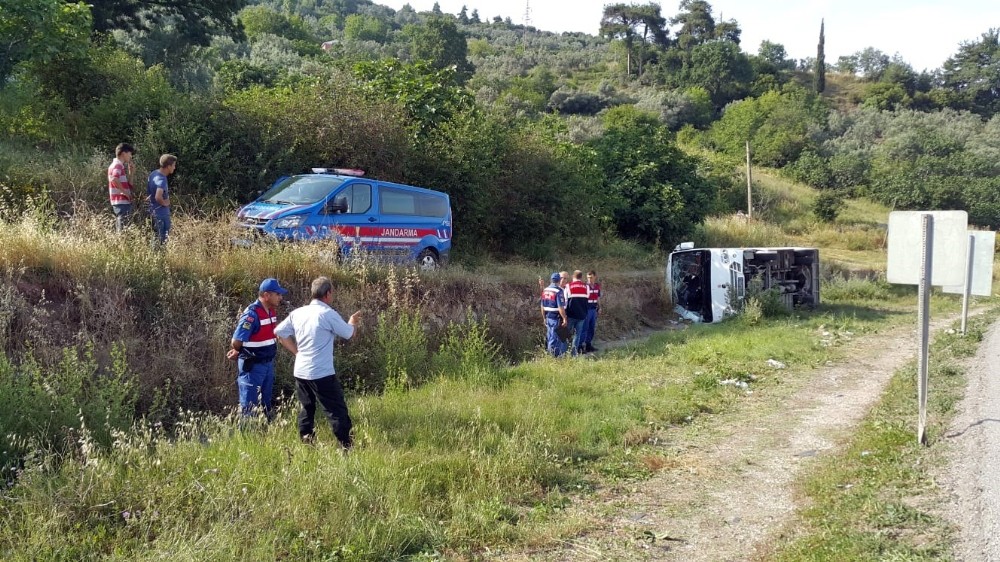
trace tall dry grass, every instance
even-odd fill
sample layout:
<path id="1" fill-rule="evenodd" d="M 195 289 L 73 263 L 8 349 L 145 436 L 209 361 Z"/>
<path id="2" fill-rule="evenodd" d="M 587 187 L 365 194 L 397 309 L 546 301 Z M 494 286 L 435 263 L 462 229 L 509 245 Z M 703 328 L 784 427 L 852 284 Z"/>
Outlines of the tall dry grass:
<path id="1" fill-rule="evenodd" d="M 291 289 L 279 316 L 308 301 L 310 280 L 324 274 L 335 283 L 335 307 L 346 314 L 362 309 L 362 328 L 355 340 L 338 348 L 338 368 L 350 389 L 379 391 L 385 384 L 387 369 L 378 353 L 379 318 L 383 317 L 382 332 L 394 330 L 410 314 L 419 314 L 416 325 L 424 334 L 424 350 L 402 350 L 407 358 L 437 350 L 451 326 L 465 323 L 469 315 L 481 322 L 507 361 L 523 357 L 542 347 L 544 333 L 537 301 L 537 277 L 550 274 L 550 266 L 483 264 L 472 272 L 459 265 L 432 273 L 366 260 L 337 263 L 335 246 L 319 243 L 285 244 L 263 242 L 246 250 L 230 247 L 236 226 L 227 218 L 177 217 L 165 251 L 152 248 L 150 227 L 143 217 L 121 235 L 112 232 L 111 214 L 80 207 L 68 218 L 58 218 L 46 209 L 32 210 L 16 221 L 0 223 L 0 276 L 6 289 L 0 296 L 12 306 L 0 316 L 0 341 L 6 354 L 16 360 L 30 355 L 47 364 L 55 363 L 66 345 L 93 345 L 98 359 L 107 364 L 113 344 L 120 343 L 131 368 L 140 374 L 140 409 L 150 406 L 154 389 L 170 388 L 169 406 L 221 411 L 236 401 L 233 364 L 224 357 L 239 311 L 255 299 L 260 279 L 274 276 Z M 606 288 L 606 300 L 598 337 L 618 337 L 665 313 L 659 274 L 620 275 L 597 264 Z M 289 391 L 291 359 L 282 353 L 277 364 L 280 391 Z M 575 264 L 558 264 L 572 270 Z"/>

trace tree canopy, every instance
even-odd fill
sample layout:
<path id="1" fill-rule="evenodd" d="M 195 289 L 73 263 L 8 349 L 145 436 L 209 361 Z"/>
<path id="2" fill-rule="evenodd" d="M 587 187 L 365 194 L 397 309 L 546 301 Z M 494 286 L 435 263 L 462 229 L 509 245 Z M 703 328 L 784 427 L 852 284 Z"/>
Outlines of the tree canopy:
<path id="1" fill-rule="evenodd" d="M 58 0 L 18 0 L 0 5 L 0 83 L 4 82 L 18 64 L 25 63 L 45 64 L 67 54 L 82 54 L 88 46 L 88 36 L 91 22 L 88 7 L 83 2 L 65 3 Z"/>
<path id="2" fill-rule="evenodd" d="M 150 30 L 170 20 L 179 20 L 186 39 L 195 44 L 206 45 L 214 33 L 222 33 L 237 37 L 242 33 L 239 24 L 234 17 L 246 4 L 248 0 L 180 0 L 176 1 L 154 0 L 95 0 L 90 3 L 94 29 L 98 32 L 106 32 L 117 29 L 124 30 Z"/>
<path id="3" fill-rule="evenodd" d="M 956 54 L 949 58 L 944 64 L 942 72 L 942 82 L 945 88 L 951 89 L 965 107 L 974 112 L 988 116 L 997 114 L 1000 110 L 1000 29 L 990 28 L 978 41 L 963 43 Z"/>

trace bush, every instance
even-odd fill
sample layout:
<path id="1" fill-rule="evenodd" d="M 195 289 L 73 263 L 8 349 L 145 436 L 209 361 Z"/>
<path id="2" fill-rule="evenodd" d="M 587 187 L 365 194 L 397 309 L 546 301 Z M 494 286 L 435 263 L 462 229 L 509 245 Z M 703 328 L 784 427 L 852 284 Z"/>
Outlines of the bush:
<path id="1" fill-rule="evenodd" d="M 787 316 L 789 311 L 782 302 L 779 288 L 763 289 L 763 280 L 759 276 L 751 279 L 746 287 L 746 293 L 744 301 L 738 309 L 739 313 L 744 320 L 752 325 L 758 324 L 762 319 Z"/>
<path id="2" fill-rule="evenodd" d="M 831 302 L 874 301 L 882 301 L 891 297 L 890 291 L 891 287 L 883 278 L 869 279 L 837 274 L 823 281 L 822 294 L 824 301 Z"/>
<path id="3" fill-rule="evenodd" d="M 0 471 L 11 470 L 29 450 L 53 450 L 64 453 L 68 444 L 65 434 L 66 429 L 85 431 L 100 445 L 110 445 L 112 430 L 128 428 L 134 421 L 137 392 L 136 378 L 128 371 L 122 347 L 115 347 L 112 352 L 113 363 L 105 369 L 99 366 L 91 346 L 81 349 L 74 347 L 65 349 L 59 362 L 47 368 L 30 356 L 18 366 L 5 355 L 0 353 L 0 385 L 4 390 L 0 397 Z"/>
<path id="4" fill-rule="evenodd" d="M 377 365 L 377 378 L 384 382 L 385 389 L 402 389 L 411 388 L 426 382 L 430 371 L 428 364 L 429 353 L 427 336 L 422 328 L 420 310 L 410 311 L 397 309 L 379 313 L 375 337 L 374 354 Z"/>
<path id="5" fill-rule="evenodd" d="M 836 191 L 828 190 L 824 190 L 819 194 L 814 202 L 812 211 L 815 216 L 822 221 L 827 222 L 833 222 L 837 217 L 844 205 L 844 200 L 842 195 Z"/>
<path id="6" fill-rule="evenodd" d="M 198 203 L 203 211 L 216 205 L 231 209 L 233 199 L 243 201 L 253 198 L 254 193 L 270 184 L 268 175 L 275 173 L 267 164 L 273 148 L 266 145 L 261 138 L 266 124 L 240 115 L 231 108 L 209 98 L 192 98 L 177 101 L 159 120 L 149 122 L 138 143 L 138 152 L 134 158 L 138 169 L 148 171 L 157 168 L 160 154 L 169 153 L 177 155 L 179 159 L 178 171 L 171 177 L 171 186 L 175 193 L 184 193 L 186 203 Z M 145 177 L 139 177 L 138 185 L 144 185 Z M 185 210 L 194 210 L 193 206 Z"/>
<path id="7" fill-rule="evenodd" d="M 304 171 L 313 166 L 338 166 L 364 169 L 369 175 L 388 180 L 402 180 L 405 166 L 411 159 L 407 129 L 400 111 L 386 104 L 366 100 L 356 93 L 347 81 L 340 80 L 321 85 L 305 84 L 292 87 L 255 88 L 235 94 L 225 100 L 225 105 L 233 114 L 234 121 L 229 123 L 231 137 L 222 137 L 234 146 L 241 142 L 253 142 L 253 152 L 246 152 L 247 160 L 238 161 L 238 166 L 252 168 L 246 172 L 257 177 L 253 184 L 239 186 L 240 195 L 245 197 L 268 185 L 281 176 Z"/>
<path id="8" fill-rule="evenodd" d="M 433 370 L 441 375 L 454 378 L 488 382 L 493 379 L 498 372 L 501 364 L 501 356 L 499 346 L 489 337 L 489 328 L 485 319 L 478 321 L 471 309 L 467 309 L 465 320 L 459 323 L 454 322 L 450 323 L 442 342 L 432 359 Z"/>
<path id="9" fill-rule="evenodd" d="M 607 107 L 607 103 L 599 94 L 571 89 L 563 86 L 551 94 L 547 106 L 549 110 L 567 115 L 595 115 Z"/>
<path id="10" fill-rule="evenodd" d="M 820 123 L 822 116 L 819 103 L 813 95 L 800 90 L 790 89 L 784 92 L 770 91 L 757 98 L 749 98 L 726 106 L 721 119 L 712 125 L 709 136 L 714 147 L 736 157 L 745 154 L 745 144 L 749 139 L 754 162 L 765 165 L 779 167 L 796 160 L 804 148 L 811 147 L 810 128 Z"/>
<path id="11" fill-rule="evenodd" d="M 86 58 L 69 60 L 43 67 L 37 73 L 43 95 L 62 100 L 73 113 L 72 121 L 74 129 L 72 133 L 76 139 L 89 141 L 96 144 L 113 146 L 120 142 L 134 140 L 147 121 L 157 119 L 178 97 L 177 92 L 171 87 L 165 70 L 161 66 L 146 67 L 143 61 L 123 51 L 110 47 L 102 47 L 93 50 Z"/>
<path id="12" fill-rule="evenodd" d="M 804 183 L 813 187 L 822 188 L 830 187 L 832 182 L 831 172 L 825 159 L 812 150 L 807 149 L 802 152 L 797 160 L 785 168 L 786 173 L 795 180 Z"/>

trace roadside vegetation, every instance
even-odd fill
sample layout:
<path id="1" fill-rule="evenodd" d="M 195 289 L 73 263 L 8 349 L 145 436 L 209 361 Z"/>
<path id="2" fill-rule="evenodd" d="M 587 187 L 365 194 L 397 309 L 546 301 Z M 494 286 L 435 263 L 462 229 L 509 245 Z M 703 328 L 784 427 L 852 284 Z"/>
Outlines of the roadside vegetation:
<path id="1" fill-rule="evenodd" d="M 939 73 L 917 73 L 904 61 L 870 48 L 836 62 L 825 81 L 823 61 L 790 59 L 778 42 L 741 46 L 739 22 L 716 18 L 708 1 L 684 1 L 672 17 L 656 5 L 608 4 L 597 36 L 549 33 L 486 14 L 396 11 L 365 0 L 180 2 L 138 10 L 115 4 L 25 0 L 0 10 L 0 42 L 11 47 L 0 65 L 0 469 L 0 558 L 101 558 L 423 560 L 480 556 L 504 548 L 552 543 L 581 530 L 580 522 L 562 516 L 566 506 L 607 485 L 641 480 L 676 462 L 657 445 L 664 434 L 783 384 L 765 368 L 770 358 L 792 366 L 783 377 L 799 377 L 850 352 L 852 338 L 911 321 L 914 291 L 884 282 L 886 215 L 892 209 L 965 208 L 976 226 L 1000 226 L 1000 94 L 985 87 L 1000 55 L 996 30 L 961 46 Z M 346 457 L 327 441 L 312 449 L 297 443 L 290 403 L 273 425 L 235 429 L 233 365 L 223 357 L 236 318 L 262 277 L 275 276 L 292 289 L 287 304 L 303 304 L 309 281 L 320 274 L 334 279 L 336 309 L 366 313 L 357 340 L 338 348 L 337 360 L 357 418 L 357 449 Z M 451 196 L 455 222 L 453 267 L 428 273 L 361 260 L 340 263 L 333 243 L 230 247 L 235 210 L 279 178 L 314 166 L 359 167 L 374 177 L 442 190 Z M 741 316 L 715 327 L 670 324 L 662 271 L 667 251 L 686 239 L 707 246 L 814 246 L 821 249 L 823 305 L 816 311 L 784 312 L 767 293 L 751 294 Z M 610 344 L 650 328 L 676 328 L 581 361 L 544 358 L 536 286 L 551 270 L 596 269 L 606 289 L 598 332 Z M 104 174 L 117 143 L 137 146 L 133 183 L 140 187 L 162 152 L 180 156 L 178 172 L 170 179 L 175 223 L 166 252 L 151 250 L 148 224 L 113 235 Z M 852 504 L 834 505 L 831 543 L 805 534 L 781 549 L 790 560 L 829 550 L 855 536 L 845 521 Z M 753 220 L 747 216 L 743 152 L 750 141 L 754 166 Z M 291 361 L 280 353 L 276 394 L 289 398 Z M 896 383 L 876 429 L 895 424 Z M 955 297 L 935 296 L 935 311 L 956 310 Z"/>
<path id="2" fill-rule="evenodd" d="M 746 392 L 728 381 L 740 381 L 759 394 L 782 382 L 771 374 L 768 358 L 791 366 L 783 378 L 806 376 L 811 369 L 849 353 L 852 338 L 912 319 L 910 291 L 844 288 L 834 281 L 824 307 L 815 313 L 733 321 L 658 334 L 646 342 L 607 352 L 598 361 L 545 359 L 508 367 L 497 362 L 489 345 L 452 347 L 448 366 L 419 387 L 358 396 L 352 402 L 359 432 L 357 449 L 345 458 L 328 438 L 315 449 L 296 443 L 292 408 L 283 409 L 279 421 L 267 427 L 237 431 L 231 419 L 187 413 L 168 432 L 147 420 L 114 428 L 115 418 L 95 419 L 71 433 L 72 442 L 47 448 L 31 447 L 1 505 L 6 525 L 0 533 L 0 544 L 8 560 L 69 553 L 80 555 L 220 557 L 225 559 L 300 556 L 355 560 L 381 560 L 474 554 L 499 547 L 551 541 L 580 529 L 560 515 L 562 508 L 594 488 L 623 480 L 642 479 L 676 461 L 655 444 L 662 432 L 737 405 Z M 935 310 L 955 310 L 954 298 L 935 298 Z M 83 370 L 67 370 L 67 384 L 83 384 Z M 33 383 L 42 386 L 58 374 L 44 371 Z M 722 354 L 720 349 L 741 349 L 740 354 Z"/>
<path id="3" fill-rule="evenodd" d="M 896 373 L 879 402 L 853 434 L 840 452 L 821 461 L 797 484 L 806 504 L 765 559 L 779 561 L 864 559 L 933 560 L 950 559 L 956 530 L 934 507 L 944 500 L 932 479 L 932 471 L 943 462 L 938 447 L 966 387 L 963 361 L 975 354 L 986 330 L 1000 317 L 1000 309 L 995 307 L 969 321 L 968 334 L 963 336 L 954 329 L 936 335 L 932 345 L 929 378 L 932 389 L 928 396 L 928 447 L 916 444 L 916 367 L 912 363 Z"/>

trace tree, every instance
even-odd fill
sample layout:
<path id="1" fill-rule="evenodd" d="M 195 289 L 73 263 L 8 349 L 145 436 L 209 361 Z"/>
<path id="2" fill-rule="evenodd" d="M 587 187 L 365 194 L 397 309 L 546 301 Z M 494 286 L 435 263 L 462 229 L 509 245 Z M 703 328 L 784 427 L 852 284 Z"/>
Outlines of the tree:
<path id="1" fill-rule="evenodd" d="M 715 196 L 713 186 L 697 174 L 697 160 L 684 154 L 674 145 L 669 132 L 654 115 L 645 113 L 632 106 L 619 106 L 608 111 L 604 116 L 605 134 L 591 143 L 597 154 L 598 161 L 606 179 L 608 195 L 612 200 L 612 220 L 621 236 L 652 242 L 659 241 L 668 246 L 679 240 L 705 217 Z"/>
<path id="2" fill-rule="evenodd" d="M 264 34 L 272 34 L 292 40 L 313 41 L 314 39 L 305 26 L 300 16 L 291 16 L 276 11 L 264 5 L 254 5 L 246 8 L 240 12 L 239 18 L 248 39 L 254 40 Z"/>
<path id="3" fill-rule="evenodd" d="M 415 138 L 422 139 L 432 130 L 456 114 L 473 106 L 472 97 L 458 84 L 455 67 L 435 68 L 423 60 L 408 64 L 395 59 L 385 59 L 378 61 L 358 63 L 352 71 L 360 83 L 360 90 L 367 98 L 379 101 L 390 101 L 400 105 L 406 110 L 413 125 Z"/>
<path id="4" fill-rule="evenodd" d="M 388 23 L 379 18 L 373 16 L 361 14 L 352 14 L 345 19 L 344 28 L 344 34 L 347 39 L 362 41 L 372 41 L 380 43 L 385 43 L 388 37 L 389 27 Z"/>
<path id="5" fill-rule="evenodd" d="M 87 5 L 83 3 L 64 3 L 59 0 L 18 0 L 0 5 L 0 86 L 4 83 L 17 64 L 25 63 L 45 64 L 65 55 L 84 55 L 89 44 L 90 17 Z"/>
<path id="6" fill-rule="evenodd" d="M 480 15 L 479 14 L 478 9 L 473 9 L 470 18 L 470 23 L 474 23 L 475 24 L 481 23 Z"/>
<path id="7" fill-rule="evenodd" d="M 714 35 L 717 40 L 729 41 L 739 45 L 740 43 L 741 30 L 735 20 L 729 20 L 717 23 L 716 25 Z"/>
<path id="8" fill-rule="evenodd" d="M 90 3 L 92 15 L 94 31 L 102 33 L 117 29 L 129 31 L 140 30 L 146 31 L 159 26 L 169 19 L 180 20 L 179 28 L 183 29 L 186 40 L 195 45 L 208 45 L 213 34 L 225 34 L 237 39 L 242 39 L 242 30 L 235 16 L 246 4 L 246 0 L 182 0 L 174 1 L 152 0 L 102 0 Z"/>
<path id="9" fill-rule="evenodd" d="M 651 40 L 656 44 L 664 47 L 668 44 L 665 18 L 661 15 L 660 6 L 656 4 L 636 5 L 619 3 L 606 5 L 601 22 L 600 34 L 610 39 L 621 39 L 626 49 L 626 74 L 631 76 L 632 57 L 636 40 L 644 45 L 647 41 Z M 642 75 L 642 50 L 638 54 L 638 74 Z"/>
<path id="10" fill-rule="evenodd" d="M 944 87 L 957 95 L 958 105 L 988 118 L 1000 112 L 1000 29 L 991 29 L 981 36 L 980 41 L 963 43 L 956 54 L 951 57 L 944 63 L 942 71 L 942 82 Z"/>
<path id="11" fill-rule="evenodd" d="M 463 5 L 458 15 L 458 21 L 463 24 L 469 24 L 470 20 L 468 14 L 467 6 Z"/>
<path id="12" fill-rule="evenodd" d="M 815 63 L 815 74 L 814 78 L 815 82 L 815 91 L 818 93 L 822 93 L 825 89 L 825 75 L 826 71 L 825 64 L 825 57 L 824 48 L 825 44 L 824 27 L 824 22 L 822 19 L 818 45 L 816 62 Z"/>
<path id="13" fill-rule="evenodd" d="M 670 20 L 671 25 L 681 25 L 680 29 L 676 33 L 678 45 L 685 50 L 689 50 L 716 37 L 715 32 L 716 26 L 711 6 L 706 0 L 682 0 L 679 7 L 680 12 Z"/>
<path id="14" fill-rule="evenodd" d="M 435 69 L 444 69 L 454 65 L 458 80 L 462 83 L 470 77 L 475 68 L 467 59 L 468 49 L 466 35 L 458 30 L 457 26 L 451 19 L 443 17 L 432 17 L 423 25 L 409 25 L 404 28 L 404 36 L 408 37 L 412 58 L 422 60 L 427 60 Z"/>
<path id="15" fill-rule="evenodd" d="M 853 72 L 862 76 L 865 80 L 872 81 L 877 81 L 881 79 L 882 75 L 892 60 L 887 54 L 873 47 L 868 47 L 850 56 L 853 68 Z"/>
<path id="16" fill-rule="evenodd" d="M 724 41 L 714 41 L 694 47 L 690 53 L 689 60 L 685 65 L 682 74 L 683 83 L 688 86 L 699 86 L 708 91 L 716 107 L 721 107 L 730 101 L 741 98 L 747 93 L 750 82 L 753 78 L 753 70 L 747 56 L 743 54 L 735 43 Z"/>
<path id="17" fill-rule="evenodd" d="M 772 42 L 768 40 L 763 40 L 758 50 L 758 56 L 763 60 L 772 65 L 777 70 L 794 70 L 796 61 L 788 59 L 785 47 L 781 44 Z"/>

